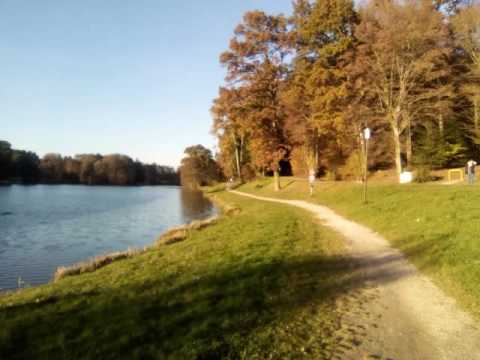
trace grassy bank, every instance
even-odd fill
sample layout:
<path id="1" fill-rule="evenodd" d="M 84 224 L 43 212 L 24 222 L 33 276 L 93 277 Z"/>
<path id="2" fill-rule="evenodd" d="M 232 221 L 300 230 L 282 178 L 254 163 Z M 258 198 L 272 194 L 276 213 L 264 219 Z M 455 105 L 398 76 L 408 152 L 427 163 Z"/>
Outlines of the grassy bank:
<path id="1" fill-rule="evenodd" d="M 308 196 L 308 186 L 306 181 L 291 179 L 282 179 L 283 187 L 281 192 L 275 193 L 269 180 L 252 183 L 243 186 L 240 190 L 257 194 L 276 197 L 302 199 L 327 205 L 342 215 L 371 227 L 389 239 L 393 245 L 400 249 L 423 271 L 448 293 L 455 298 L 466 308 L 480 318 L 480 188 L 476 186 L 457 185 L 453 186 L 435 185 L 390 185 L 370 184 L 369 189 L 369 205 L 362 204 L 362 188 L 360 184 L 342 183 L 318 183 L 313 197 Z"/>
<path id="2" fill-rule="evenodd" d="M 337 235 L 315 223 L 309 214 L 299 209 L 245 199 L 231 194 L 218 193 L 219 199 L 242 209 L 239 213 L 200 231 L 193 231 L 185 241 L 159 247 L 109 265 L 94 272 L 65 278 L 55 283 L 0 297 L 0 359 L 74 358 L 115 359 L 124 358 L 201 359 L 314 358 L 329 357 L 334 348 L 341 355 L 340 312 L 336 310 L 336 299 L 348 290 L 354 280 L 345 260 L 338 255 L 342 250 L 342 241 Z"/>

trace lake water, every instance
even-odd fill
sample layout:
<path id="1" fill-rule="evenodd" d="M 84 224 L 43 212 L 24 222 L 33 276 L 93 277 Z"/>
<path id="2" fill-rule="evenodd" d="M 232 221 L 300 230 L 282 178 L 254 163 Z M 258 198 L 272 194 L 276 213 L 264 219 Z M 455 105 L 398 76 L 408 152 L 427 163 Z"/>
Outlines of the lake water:
<path id="1" fill-rule="evenodd" d="M 199 192 L 187 191 L 174 186 L 140 187 L 96 187 L 61 185 L 51 186 L 38 185 L 33 186 L 0 186 L 0 289 L 4 290 L 17 288 L 20 278 L 27 285 L 37 285 L 50 281 L 56 268 L 82 261 L 97 255 L 134 248 L 139 248 L 153 243 L 158 236 L 168 228 L 211 216 L 216 211 L 212 204 Z"/>

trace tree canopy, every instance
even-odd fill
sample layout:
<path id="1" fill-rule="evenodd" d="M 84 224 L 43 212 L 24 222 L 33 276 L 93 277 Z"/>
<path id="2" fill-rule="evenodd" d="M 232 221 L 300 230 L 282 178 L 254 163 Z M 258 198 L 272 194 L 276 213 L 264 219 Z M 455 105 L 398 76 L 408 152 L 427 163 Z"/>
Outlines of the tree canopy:
<path id="1" fill-rule="evenodd" d="M 210 150 L 201 145 L 194 145 L 186 148 L 184 152 L 186 156 L 182 159 L 180 169 L 179 169 L 182 185 L 192 188 L 197 188 L 201 186 L 211 185 L 220 180 L 222 180 L 222 173 Z"/>
<path id="2" fill-rule="evenodd" d="M 311 172 L 325 172 L 334 177 L 358 177 L 364 146 L 360 132 L 367 126 L 373 130 L 369 167 L 375 169 L 394 167 L 398 174 L 407 169 L 461 165 L 465 159 L 480 155 L 480 89 L 479 84 L 480 6 L 477 2 L 457 0 L 368 0 L 356 8 L 352 0 L 295 0 L 291 16 L 265 14 L 259 11 L 247 12 L 236 29 L 227 51 L 220 56 L 220 61 L 227 69 L 226 77 L 212 108 L 214 122 L 213 131 L 219 141 L 219 163 L 226 174 L 241 178 L 246 174 L 270 172 L 276 174 L 285 162 L 291 163 L 294 174 L 301 175 Z"/>

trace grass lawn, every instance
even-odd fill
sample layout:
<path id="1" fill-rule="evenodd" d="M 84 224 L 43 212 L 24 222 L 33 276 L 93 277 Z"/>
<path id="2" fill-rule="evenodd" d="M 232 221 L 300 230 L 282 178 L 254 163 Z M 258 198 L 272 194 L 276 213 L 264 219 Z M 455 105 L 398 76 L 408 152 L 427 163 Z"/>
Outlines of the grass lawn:
<path id="1" fill-rule="evenodd" d="M 0 296 L 0 359 L 121 359 L 169 359 L 243 359 L 326 358 L 337 345 L 340 313 L 335 310 L 336 299 L 353 283 L 352 274 L 342 257 L 342 241 L 336 234 L 321 226 L 305 211 L 286 206 L 245 199 L 232 194 L 218 193 L 220 198 L 241 208 L 241 212 L 201 231 L 194 232 L 186 241 L 150 250 L 143 254 L 116 262 L 95 272 L 63 279 L 57 283 Z"/>
<path id="2" fill-rule="evenodd" d="M 362 202 L 362 188 L 361 184 L 345 183 L 318 183 L 313 197 L 308 196 L 308 182 L 289 178 L 282 179 L 283 189 L 276 194 L 269 179 L 245 185 L 239 189 L 260 195 L 305 200 L 327 205 L 342 215 L 366 225 L 385 236 L 396 247 L 400 249 L 423 271 L 427 274 L 445 291 L 456 299 L 469 311 L 480 319 L 480 186 L 456 185 L 451 186 L 427 184 L 396 185 L 369 184 L 369 202 L 366 206 Z"/>

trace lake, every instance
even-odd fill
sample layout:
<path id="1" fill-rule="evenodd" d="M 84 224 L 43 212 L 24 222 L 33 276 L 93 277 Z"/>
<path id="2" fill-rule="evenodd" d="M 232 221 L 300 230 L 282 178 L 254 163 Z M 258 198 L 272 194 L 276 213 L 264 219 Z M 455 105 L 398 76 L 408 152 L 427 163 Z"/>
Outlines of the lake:
<path id="1" fill-rule="evenodd" d="M 137 187 L 103 187 L 62 185 L 48 186 L 44 185 L 26 186 L 0 186 L 0 290 L 16 289 L 23 281 L 25 286 L 42 284 L 50 281 L 56 267 L 69 265 L 99 255 L 131 248 L 140 248 L 153 243 L 159 235 L 168 228 L 211 216 L 217 209 L 199 192 L 188 191 L 175 186 Z"/>

